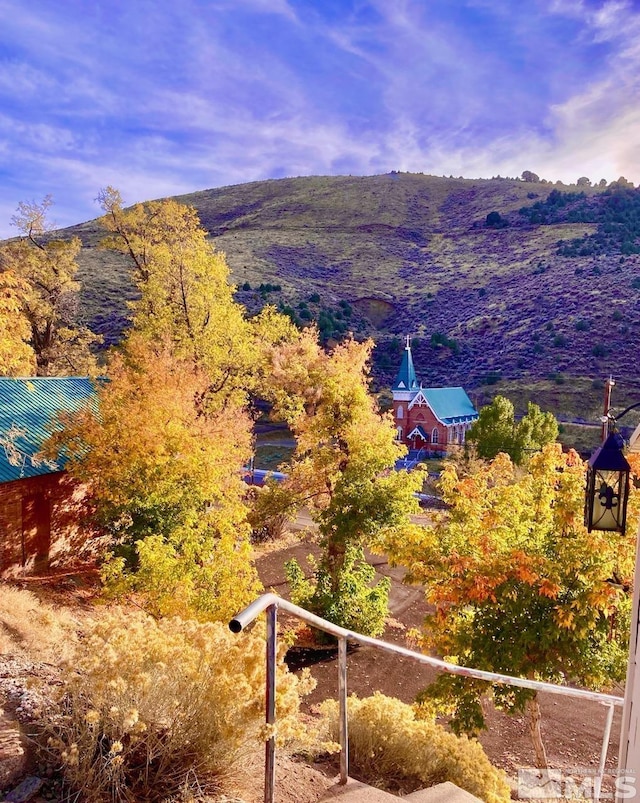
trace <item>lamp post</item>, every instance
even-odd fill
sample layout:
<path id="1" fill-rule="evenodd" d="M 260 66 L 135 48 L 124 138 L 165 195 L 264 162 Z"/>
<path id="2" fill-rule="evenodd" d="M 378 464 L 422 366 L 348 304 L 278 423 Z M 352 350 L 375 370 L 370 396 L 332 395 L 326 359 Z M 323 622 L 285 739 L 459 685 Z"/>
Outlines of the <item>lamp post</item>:
<path id="1" fill-rule="evenodd" d="M 630 471 L 630 466 L 623 453 L 623 439 L 615 430 L 615 422 L 631 410 L 640 407 L 638 403 L 627 408 L 614 418 L 606 408 L 606 427 L 602 427 L 605 435 L 609 430 L 609 422 L 613 423 L 613 430 L 591 458 L 588 465 L 585 501 L 585 525 L 589 531 L 596 529 L 625 534 Z M 629 656 L 625 689 L 616 790 L 616 801 L 639 799 L 640 766 L 640 532 L 637 538 L 634 587 L 629 646 Z M 637 429 L 630 447 L 634 450 Z"/>

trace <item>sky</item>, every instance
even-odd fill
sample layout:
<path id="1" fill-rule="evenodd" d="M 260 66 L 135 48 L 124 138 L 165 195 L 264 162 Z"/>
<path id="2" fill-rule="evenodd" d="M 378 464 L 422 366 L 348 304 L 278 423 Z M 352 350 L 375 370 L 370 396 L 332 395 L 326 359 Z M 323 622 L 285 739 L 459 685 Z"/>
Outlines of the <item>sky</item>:
<path id="1" fill-rule="evenodd" d="M 53 196 L 52 221 L 60 227 L 95 218 L 100 212 L 95 200 L 101 188 L 114 185 L 127 203 L 262 179 L 311 175 L 372 175 L 396 170 L 468 177 L 517 176 L 529 169 L 552 181 L 574 182 L 580 176 L 611 181 L 621 176 L 640 184 L 640 0 L 178 0 L 0 0 L 0 237 L 18 234 L 10 222 L 18 204 Z"/>

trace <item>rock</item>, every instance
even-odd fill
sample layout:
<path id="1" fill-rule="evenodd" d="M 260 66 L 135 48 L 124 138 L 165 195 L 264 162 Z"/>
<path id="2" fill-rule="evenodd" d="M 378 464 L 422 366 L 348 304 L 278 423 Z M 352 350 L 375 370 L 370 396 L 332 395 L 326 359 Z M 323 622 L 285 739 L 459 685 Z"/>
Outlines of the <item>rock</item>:
<path id="1" fill-rule="evenodd" d="M 44 783 L 44 780 L 36 776 L 29 776 L 24 780 L 11 792 L 5 798 L 5 803 L 27 803 L 32 800 L 40 790 Z"/>
<path id="2" fill-rule="evenodd" d="M 0 789 L 10 788 L 26 772 L 26 762 L 27 758 L 22 744 L 19 726 L 18 722 L 7 714 L 0 707 Z"/>

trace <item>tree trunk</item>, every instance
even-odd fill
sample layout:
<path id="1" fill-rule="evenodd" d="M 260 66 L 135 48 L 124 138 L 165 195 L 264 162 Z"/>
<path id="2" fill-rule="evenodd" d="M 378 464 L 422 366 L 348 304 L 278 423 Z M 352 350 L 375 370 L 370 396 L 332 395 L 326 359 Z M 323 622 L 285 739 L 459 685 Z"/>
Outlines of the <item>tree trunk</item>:
<path id="1" fill-rule="evenodd" d="M 537 769 L 548 769 L 548 763 L 545 749 L 542 738 L 541 729 L 541 714 L 537 694 L 527 703 L 529 718 L 530 733 L 535 751 Z"/>
<path id="2" fill-rule="evenodd" d="M 325 558 L 325 567 L 331 579 L 331 589 L 332 593 L 337 593 L 339 588 L 341 575 L 345 562 L 346 552 L 344 542 L 335 538 L 329 536 L 327 540 L 327 546 Z"/>

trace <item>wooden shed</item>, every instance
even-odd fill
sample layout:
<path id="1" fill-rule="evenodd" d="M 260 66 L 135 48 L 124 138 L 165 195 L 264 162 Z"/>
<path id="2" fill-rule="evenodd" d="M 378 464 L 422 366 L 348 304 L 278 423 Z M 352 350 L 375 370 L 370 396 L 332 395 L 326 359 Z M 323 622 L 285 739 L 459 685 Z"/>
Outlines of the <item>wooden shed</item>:
<path id="1" fill-rule="evenodd" d="M 19 573 L 43 570 L 51 564 L 67 560 L 77 553 L 80 536 L 78 523 L 79 505 L 83 497 L 83 490 L 64 471 L 64 459 L 44 460 L 41 455 L 42 446 L 55 425 L 56 417 L 61 411 L 73 411 L 90 402 L 95 393 L 95 384 L 89 377 L 40 377 L 18 378 L 0 377 L 0 573 Z"/>

